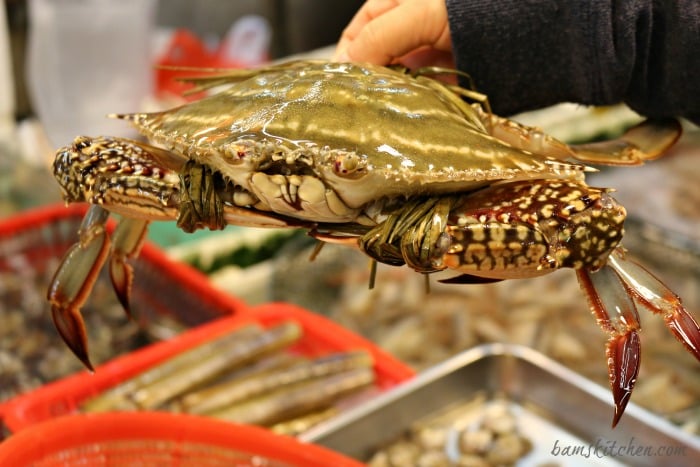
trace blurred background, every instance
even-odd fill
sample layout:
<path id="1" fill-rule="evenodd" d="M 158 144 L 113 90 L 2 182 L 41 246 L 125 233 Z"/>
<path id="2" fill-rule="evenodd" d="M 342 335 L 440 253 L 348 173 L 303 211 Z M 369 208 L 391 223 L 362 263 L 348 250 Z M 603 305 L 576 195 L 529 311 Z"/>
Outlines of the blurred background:
<path id="1" fill-rule="evenodd" d="M 153 8 L 153 16 L 151 24 L 152 44 L 140 44 L 145 48 L 151 47 L 155 56 L 164 49 L 154 50 L 158 45 L 163 46 L 163 37 L 179 29 L 188 30 L 214 50 L 238 19 L 252 15 L 263 19 L 269 29 L 270 36 L 265 51 L 272 59 L 316 49 L 335 43 L 345 25 L 363 2 L 362 0 L 345 0 L 341 2 L 330 2 L 322 0 L 205 0 L 194 2 L 187 0 L 157 0 L 152 7 L 144 6 L 144 13 Z M 29 32 L 30 28 L 29 0 L 3 0 L 8 22 L 13 77 L 16 84 L 15 104 L 16 116 L 20 118 L 33 115 L 31 102 L 25 82 Z M 90 3 L 105 8 L 105 1 L 95 0 L 56 0 L 51 3 L 65 7 L 75 3 L 84 9 Z M 130 23 L 113 25 L 125 32 L 129 31 Z M 150 0 L 138 3 L 151 4 Z"/>

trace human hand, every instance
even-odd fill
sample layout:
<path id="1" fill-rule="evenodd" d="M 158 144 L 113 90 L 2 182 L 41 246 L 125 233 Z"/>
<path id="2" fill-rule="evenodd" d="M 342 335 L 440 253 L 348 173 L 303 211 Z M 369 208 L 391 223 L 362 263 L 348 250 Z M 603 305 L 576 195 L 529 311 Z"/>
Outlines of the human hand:
<path id="1" fill-rule="evenodd" d="M 338 43 L 333 60 L 338 61 L 350 61 L 374 63 L 378 65 L 399 64 L 415 69 L 424 66 L 438 66 L 454 68 L 447 12 L 444 0 L 367 0 L 344 30 Z"/>

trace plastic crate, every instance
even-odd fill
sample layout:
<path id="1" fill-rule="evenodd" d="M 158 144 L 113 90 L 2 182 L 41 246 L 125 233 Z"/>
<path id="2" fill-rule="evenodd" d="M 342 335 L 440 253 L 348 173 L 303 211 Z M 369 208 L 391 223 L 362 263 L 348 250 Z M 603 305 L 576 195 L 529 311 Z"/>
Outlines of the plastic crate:
<path id="1" fill-rule="evenodd" d="M 45 422 L 13 436 L 0 445 L 0 465 L 19 467 L 29 466 L 108 466 L 161 465 L 225 467 L 249 465 L 323 467 L 329 466 L 357 467 L 363 464 L 323 447 L 301 442 L 294 438 L 274 434 L 262 428 L 227 423 L 196 416 L 150 412 L 138 413 L 118 413 L 68 416 Z"/>
<path id="2" fill-rule="evenodd" d="M 134 268 L 134 279 L 131 302 L 134 315 L 141 324 L 153 323 L 156 318 L 166 318 L 182 327 L 188 328 L 225 316 L 242 312 L 246 306 L 243 301 L 215 289 L 202 273 L 184 264 L 171 260 L 160 249 L 146 242 L 138 258 L 130 261 Z M 33 325 L 40 323 L 43 332 L 55 332 L 45 297 L 49 280 L 59 260 L 78 237 L 77 232 L 87 208 L 83 205 L 53 205 L 29 211 L 0 221 L 0 274 L 5 275 L 5 279 L 16 278 L 24 279 L 23 274 L 36 278 L 37 283 L 28 286 L 35 290 L 34 304 L 35 316 Z M 112 303 L 117 303 L 105 267 L 95 287 L 101 284 Z M 7 305 L 3 302 L 0 307 L 0 314 L 6 309 L 26 310 L 26 306 L 17 304 Z M 91 296 L 85 306 L 99 309 L 98 300 Z M 0 420 L 3 412 L 3 397 L 0 391 Z M 127 325 L 128 319 L 119 311 L 117 316 Z M 61 341 L 60 351 L 70 352 Z M 115 223 L 110 221 L 107 229 L 112 230 Z M 76 360 L 76 366 L 67 375 L 80 368 Z M 40 377 L 43 384 L 51 379 Z M 2 283 L 3 289 L 7 291 L 7 283 Z M 7 296 L 0 293 L 0 300 Z"/>
<path id="3" fill-rule="evenodd" d="M 415 374 L 412 370 L 365 339 L 316 314 L 287 303 L 271 303 L 252 308 L 239 315 L 221 319 L 188 331 L 174 339 L 157 343 L 97 367 L 94 375 L 85 371 L 42 387 L 8 402 L 5 411 L 5 424 L 10 431 L 18 432 L 38 423 L 54 417 L 75 413 L 79 404 L 89 397 L 96 395 L 171 356 L 249 323 L 259 323 L 266 328 L 288 320 L 295 321 L 302 327 L 303 337 L 288 350 L 307 356 L 316 356 L 339 351 L 366 349 L 373 356 L 377 389 L 384 390 L 410 378 Z"/>

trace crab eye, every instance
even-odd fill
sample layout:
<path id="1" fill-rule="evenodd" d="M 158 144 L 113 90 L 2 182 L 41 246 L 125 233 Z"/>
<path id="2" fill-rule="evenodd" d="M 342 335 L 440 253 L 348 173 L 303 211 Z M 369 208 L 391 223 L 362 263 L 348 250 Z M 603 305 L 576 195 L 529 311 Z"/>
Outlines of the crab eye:
<path id="1" fill-rule="evenodd" d="M 362 157 L 354 153 L 343 153 L 336 156 L 334 164 L 334 169 L 337 174 L 342 175 L 348 175 L 363 173 L 366 163 Z"/>
<path id="2" fill-rule="evenodd" d="M 80 151 L 91 146 L 92 142 L 92 139 L 88 137 L 84 136 L 78 136 L 74 139 L 73 143 L 73 147 L 76 151 Z"/>

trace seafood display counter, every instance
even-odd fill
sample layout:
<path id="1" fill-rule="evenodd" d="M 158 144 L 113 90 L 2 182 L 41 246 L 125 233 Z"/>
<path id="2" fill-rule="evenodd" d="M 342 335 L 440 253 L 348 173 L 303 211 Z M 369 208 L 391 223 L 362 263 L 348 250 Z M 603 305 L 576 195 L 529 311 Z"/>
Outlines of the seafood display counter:
<path id="1" fill-rule="evenodd" d="M 229 465 L 233 462 L 275 466 L 300 465 L 361 465 L 348 457 L 289 438 L 414 376 L 413 371 L 368 341 L 315 314 L 290 304 L 272 303 L 253 307 L 212 287 L 204 275 L 186 265 L 171 260 L 155 246 L 145 244 L 137 261 L 133 262 L 136 278 L 132 292 L 133 321 L 127 318 L 112 291 L 109 278 L 100 276 L 85 307 L 87 331 L 95 345 L 90 350 L 97 365 L 94 375 L 84 370 L 53 329 L 44 296 L 59 259 L 76 238 L 85 208 L 57 206 L 28 211 L 0 223 L 1 318 L 12 326 L 3 328 L 2 350 L 0 416 L 7 439 L 0 442 L 0 463 L 56 465 L 114 460 L 172 463 L 184 456 L 191 462 L 206 461 L 206 465 Z M 215 414 L 201 408 L 217 398 L 203 383 L 225 385 L 224 403 Z M 125 406 L 135 400 L 124 392 L 146 394 L 146 402 Z"/>
<path id="2" fill-rule="evenodd" d="M 546 465 L 658 465 L 660 456 L 677 467 L 695 465 L 700 454 L 700 439 L 633 405 L 615 430 L 610 428 L 609 415 L 612 406 L 606 390 L 537 352 L 521 346 L 489 344 L 466 351 L 422 373 L 416 378 L 306 433 L 302 438 L 364 461 L 375 467 L 399 465 L 449 465 L 472 466 L 505 465 L 531 466 Z"/>
<path id="3" fill-rule="evenodd" d="M 226 399 L 211 416 L 240 423 L 247 422 L 292 431 L 279 423 L 298 419 L 306 415 L 317 414 L 318 421 L 347 407 L 410 378 L 414 372 L 364 339 L 296 306 L 285 304 L 268 304 L 253 308 L 236 316 L 220 319 L 186 332 L 174 339 L 155 344 L 97 367 L 94 374 L 82 372 L 55 382 L 9 401 L 5 408 L 5 423 L 12 432 L 21 431 L 50 418 L 81 412 L 158 410 L 175 412 L 210 413 L 206 410 L 195 410 L 197 403 L 212 405 L 212 399 L 222 396 Z M 326 358 L 325 365 L 309 368 L 307 359 L 332 355 L 335 361 Z M 202 390 L 220 381 L 227 387 L 215 392 Z M 346 352 L 346 358 L 341 360 L 341 352 Z"/>

